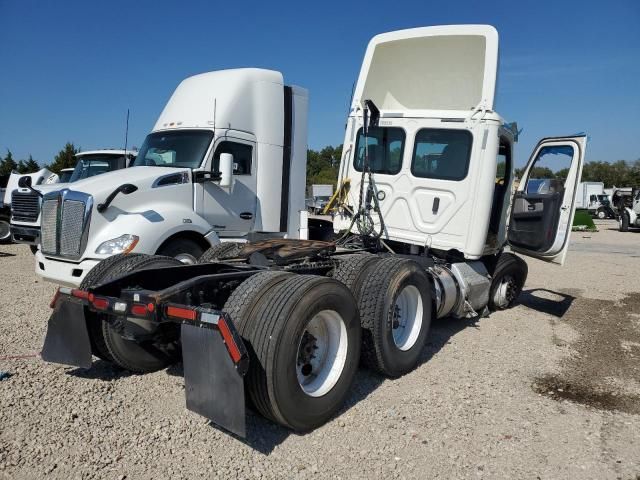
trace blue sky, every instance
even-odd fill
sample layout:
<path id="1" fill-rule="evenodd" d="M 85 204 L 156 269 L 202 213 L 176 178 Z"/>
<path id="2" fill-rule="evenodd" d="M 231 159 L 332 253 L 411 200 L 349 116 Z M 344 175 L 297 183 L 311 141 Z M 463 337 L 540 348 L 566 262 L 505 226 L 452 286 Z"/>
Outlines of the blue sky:
<path id="1" fill-rule="evenodd" d="M 246 66 L 266 67 L 282 71 L 286 82 L 310 89 L 309 146 L 313 148 L 342 143 L 348 101 L 368 40 L 376 33 L 419 26 L 461 23 L 490 23 L 498 29 L 500 36 L 500 65 L 496 108 L 507 120 L 516 120 L 524 130 L 516 152 L 518 165 L 524 162 L 539 137 L 585 131 L 591 136 L 586 160 L 636 160 L 640 153 L 640 1 L 521 2 L 505 1 L 436 2 L 424 1 L 312 2 L 122 1 L 70 1 L 0 0 L 0 149 L 3 156 L 8 147 L 18 159 L 32 154 L 40 163 L 48 163 L 65 142 L 71 141 L 85 149 L 123 146 L 126 109 L 131 108 L 129 144 L 140 146 L 176 85 L 187 76 L 205 71 Z"/>

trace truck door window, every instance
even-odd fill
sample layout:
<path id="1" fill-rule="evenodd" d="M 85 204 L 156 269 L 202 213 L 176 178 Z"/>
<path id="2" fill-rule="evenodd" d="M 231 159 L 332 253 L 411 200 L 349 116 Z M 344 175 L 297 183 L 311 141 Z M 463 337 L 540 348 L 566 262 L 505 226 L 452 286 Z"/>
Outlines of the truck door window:
<path id="1" fill-rule="evenodd" d="M 539 152 L 535 161 L 531 168 L 526 186 L 524 190 L 526 194 L 547 194 L 560 193 L 564 192 L 565 182 L 574 154 L 572 146 L 548 146 L 542 148 Z"/>
<path id="2" fill-rule="evenodd" d="M 223 141 L 217 146 L 213 160 L 213 171 L 217 172 L 219 168 L 219 163 L 220 155 L 224 153 L 228 153 L 233 155 L 234 163 L 234 175 L 251 175 L 252 157 L 252 146 L 245 144 L 229 141 Z"/>
<path id="3" fill-rule="evenodd" d="M 437 129 L 420 129 L 416 135 L 411 170 L 413 175 L 417 177 L 450 180 L 458 181 L 464 179 L 467 174 L 473 137 L 469 131 L 465 130 Z"/>
<path id="4" fill-rule="evenodd" d="M 356 145 L 354 160 L 354 168 L 358 171 L 362 171 L 365 159 L 365 151 L 368 150 L 369 166 L 370 170 L 374 173 L 395 175 L 400 171 L 402 164 L 402 158 L 404 149 L 405 133 L 402 128 L 392 127 L 373 127 L 368 130 L 366 140 L 362 129 L 359 130 Z"/>

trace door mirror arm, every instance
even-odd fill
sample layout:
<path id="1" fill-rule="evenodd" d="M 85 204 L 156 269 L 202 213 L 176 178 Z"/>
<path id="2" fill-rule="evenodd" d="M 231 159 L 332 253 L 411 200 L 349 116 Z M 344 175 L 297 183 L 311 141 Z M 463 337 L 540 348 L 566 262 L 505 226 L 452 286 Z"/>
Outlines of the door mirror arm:
<path id="1" fill-rule="evenodd" d="M 134 192 L 138 190 L 138 187 L 132 184 L 123 184 L 118 187 L 107 197 L 103 203 L 98 204 L 96 208 L 98 212 L 102 213 L 109 207 L 111 203 L 118 194 L 118 193 L 122 193 L 126 195 Z"/>
<path id="2" fill-rule="evenodd" d="M 18 184 L 19 188 L 27 188 L 38 195 L 38 196 L 42 198 L 43 194 L 37 190 L 32 187 L 32 181 L 31 177 L 28 176 L 24 176 L 19 179 Z"/>

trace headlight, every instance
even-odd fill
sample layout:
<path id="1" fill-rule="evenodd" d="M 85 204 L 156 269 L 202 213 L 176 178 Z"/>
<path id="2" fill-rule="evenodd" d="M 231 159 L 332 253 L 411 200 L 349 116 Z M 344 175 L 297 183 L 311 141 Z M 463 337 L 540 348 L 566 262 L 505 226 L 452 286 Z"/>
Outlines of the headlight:
<path id="1" fill-rule="evenodd" d="M 138 236 L 129 234 L 125 234 L 119 237 L 105 241 L 96 249 L 96 254 L 104 254 L 111 255 L 130 252 L 135 247 L 139 240 Z"/>

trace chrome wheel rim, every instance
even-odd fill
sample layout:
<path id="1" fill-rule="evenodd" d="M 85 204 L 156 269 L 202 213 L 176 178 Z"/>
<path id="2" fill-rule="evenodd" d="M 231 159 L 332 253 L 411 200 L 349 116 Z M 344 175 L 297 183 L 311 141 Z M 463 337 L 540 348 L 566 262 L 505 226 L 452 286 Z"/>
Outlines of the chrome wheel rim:
<path id="1" fill-rule="evenodd" d="M 505 275 L 501 280 L 498 286 L 495 291 L 493 300 L 495 305 L 504 308 L 508 307 L 515 299 L 517 295 L 517 286 L 515 278 L 510 275 Z"/>
<path id="2" fill-rule="evenodd" d="M 424 307 L 420 293 L 417 287 L 410 285 L 403 288 L 396 300 L 393 308 L 392 317 L 392 331 L 394 343 L 400 350 L 404 351 L 408 350 L 414 346 L 421 331 Z"/>
<path id="3" fill-rule="evenodd" d="M 174 258 L 178 260 L 184 264 L 190 265 L 195 264 L 197 263 L 197 259 L 192 255 L 187 253 L 181 253 L 177 255 Z"/>
<path id="4" fill-rule="evenodd" d="M 319 397 L 328 393 L 337 383 L 345 367 L 348 346 L 348 342 L 346 325 L 340 314 L 333 310 L 323 310 L 315 315 L 308 323 L 299 341 L 296 359 L 296 372 L 298 382 L 304 393 L 312 397 Z"/>

